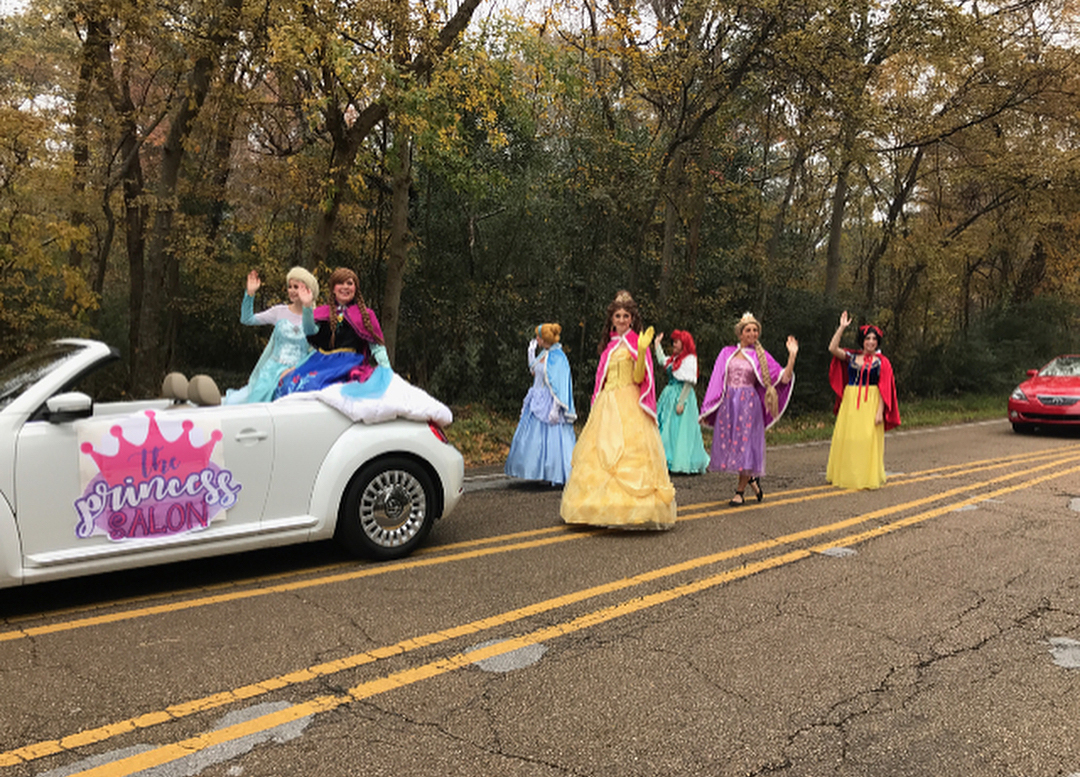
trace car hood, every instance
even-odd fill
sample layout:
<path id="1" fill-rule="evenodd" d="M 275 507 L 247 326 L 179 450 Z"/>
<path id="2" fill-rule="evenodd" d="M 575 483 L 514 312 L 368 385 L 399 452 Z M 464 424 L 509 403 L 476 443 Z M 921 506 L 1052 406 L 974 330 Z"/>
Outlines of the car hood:
<path id="1" fill-rule="evenodd" d="M 1059 377 L 1037 376 L 1027 380 L 1020 384 L 1021 390 L 1026 394 L 1059 395 L 1080 396 L 1080 377 Z"/>

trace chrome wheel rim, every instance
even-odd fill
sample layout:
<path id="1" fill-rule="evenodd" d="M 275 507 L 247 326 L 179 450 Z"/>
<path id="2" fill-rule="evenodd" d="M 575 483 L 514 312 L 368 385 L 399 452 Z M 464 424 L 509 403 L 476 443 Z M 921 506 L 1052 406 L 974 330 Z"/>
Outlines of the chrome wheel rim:
<path id="1" fill-rule="evenodd" d="M 410 473 L 402 470 L 387 470 L 376 475 L 367 486 L 360 498 L 359 519 L 362 530 L 373 543 L 383 547 L 396 547 L 405 544 L 420 532 L 427 514 L 425 493 L 421 482 Z"/>

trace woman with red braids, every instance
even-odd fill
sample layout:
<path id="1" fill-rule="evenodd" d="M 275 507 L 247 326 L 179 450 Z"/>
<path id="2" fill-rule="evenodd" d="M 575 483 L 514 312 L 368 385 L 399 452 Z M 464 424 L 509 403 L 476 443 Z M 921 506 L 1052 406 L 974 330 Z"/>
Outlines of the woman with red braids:
<path id="1" fill-rule="evenodd" d="M 657 419 L 669 471 L 684 474 L 700 474 L 706 471 L 709 461 L 709 455 L 705 448 L 698 418 L 698 404 L 695 389 L 698 376 L 698 363 L 695 344 L 690 332 L 674 329 L 671 333 L 670 355 L 665 354 L 662 344 L 664 333 L 658 333 L 654 345 L 656 359 L 667 375 L 667 383 L 657 401 Z"/>
<path id="2" fill-rule="evenodd" d="M 837 414 L 827 466 L 827 482 L 844 489 L 876 489 L 885 482 L 884 453 L 884 432 L 899 425 L 900 421 L 893 371 L 890 362 L 879 350 L 883 339 L 883 332 L 879 327 L 870 324 L 860 327 L 858 336 L 859 350 L 848 350 L 840 347 L 840 339 L 852 320 L 846 310 L 841 314 L 839 325 L 829 345 L 829 351 L 834 357 L 830 365 L 830 384 L 837 396 L 833 412 Z"/>
<path id="3" fill-rule="evenodd" d="M 293 370 L 284 374 L 274 395 L 276 399 L 295 392 L 316 391 L 331 384 L 350 381 L 364 384 L 370 391 L 350 393 L 356 398 L 381 395 L 392 376 L 390 369 L 376 371 L 377 366 L 389 367 L 382 331 L 374 312 L 367 306 L 359 290 L 359 281 L 355 272 L 347 268 L 338 268 L 330 275 L 331 304 L 304 310 L 304 332 L 318 330 L 306 339 L 316 349 Z M 380 375 L 380 380 L 369 382 L 374 374 Z"/>

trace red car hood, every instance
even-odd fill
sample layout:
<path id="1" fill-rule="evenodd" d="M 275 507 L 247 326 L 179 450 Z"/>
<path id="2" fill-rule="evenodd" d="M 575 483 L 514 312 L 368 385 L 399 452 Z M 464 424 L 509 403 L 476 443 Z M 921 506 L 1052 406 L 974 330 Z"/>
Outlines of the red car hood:
<path id="1" fill-rule="evenodd" d="M 1059 377 L 1037 376 L 1027 380 L 1020 384 L 1021 390 L 1029 396 L 1037 394 L 1048 395 L 1057 395 L 1080 396 L 1080 377 Z"/>

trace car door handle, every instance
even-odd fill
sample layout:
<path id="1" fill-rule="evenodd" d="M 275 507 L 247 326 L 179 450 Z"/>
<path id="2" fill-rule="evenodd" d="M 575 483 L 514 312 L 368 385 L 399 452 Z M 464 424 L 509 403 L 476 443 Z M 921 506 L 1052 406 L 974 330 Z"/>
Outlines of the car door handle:
<path id="1" fill-rule="evenodd" d="M 244 429 L 237 433 L 235 440 L 240 443 L 253 443 L 267 439 L 269 435 L 268 432 L 252 429 Z"/>

